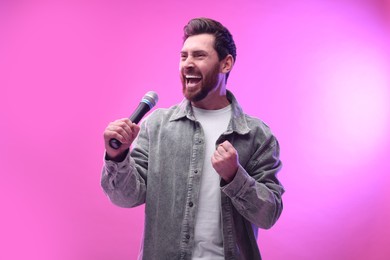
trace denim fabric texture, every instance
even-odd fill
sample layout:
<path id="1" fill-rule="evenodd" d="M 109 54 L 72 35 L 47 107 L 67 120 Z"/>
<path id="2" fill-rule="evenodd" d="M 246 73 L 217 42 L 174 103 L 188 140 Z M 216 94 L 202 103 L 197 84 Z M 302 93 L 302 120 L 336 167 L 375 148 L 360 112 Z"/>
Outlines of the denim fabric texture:
<path id="1" fill-rule="evenodd" d="M 153 260 L 191 259 L 200 183 L 204 156 L 204 137 L 202 127 L 195 119 L 190 102 L 184 99 L 181 103 L 170 108 L 154 110 L 141 124 L 141 129 L 132 149 L 123 161 L 116 162 L 105 159 L 101 179 L 102 188 L 112 202 L 121 207 L 134 207 L 145 203 L 145 224 L 140 259 Z M 222 180 L 220 184 L 224 251 L 226 259 L 239 259 L 252 260 L 261 259 L 257 241 L 258 228 L 268 229 L 274 225 L 283 210 L 282 197 L 284 190 L 276 175 L 282 166 L 279 156 L 279 144 L 267 125 L 258 119 L 244 114 L 232 93 L 228 91 L 227 96 L 232 105 L 232 116 L 227 130 L 220 136 L 215 145 L 228 140 L 238 152 L 240 165 L 235 177 L 229 184 Z"/>

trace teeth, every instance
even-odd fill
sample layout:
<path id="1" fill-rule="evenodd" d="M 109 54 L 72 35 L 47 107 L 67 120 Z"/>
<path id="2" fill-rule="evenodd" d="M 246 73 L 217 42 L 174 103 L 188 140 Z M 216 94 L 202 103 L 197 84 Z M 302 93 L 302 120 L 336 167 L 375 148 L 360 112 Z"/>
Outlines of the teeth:
<path id="1" fill-rule="evenodd" d="M 200 79 L 201 77 L 202 76 L 190 75 L 185 75 L 186 79 L 193 79 L 197 78 Z"/>

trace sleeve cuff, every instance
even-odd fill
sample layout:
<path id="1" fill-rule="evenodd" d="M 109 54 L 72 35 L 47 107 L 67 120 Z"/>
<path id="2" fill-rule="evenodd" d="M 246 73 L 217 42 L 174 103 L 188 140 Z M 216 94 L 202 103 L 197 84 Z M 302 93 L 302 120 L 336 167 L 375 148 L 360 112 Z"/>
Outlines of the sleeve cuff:
<path id="1" fill-rule="evenodd" d="M 105 151 L 104 159 L 105 167 L 107 171 L 108 175 L 109 174 L 117 173 L 119 169 L 122 169 L 128 166 L 129 162 L 129 158 L 128 158 L 130 155 L 129 150 L 127 150 L 120 159 L 122 159 L 123 160 L 118 160 L 119 158 L 114 160 L 109 158 L 106 152 Z"/>
<path id="2" fill-rule="evenodd" d="M 251 186 L 252 186 L 255 181 L 252 177 L 248 175 L 244 168 L 240 165 L 235 176 L 231 182 L 221 187 L 221 189 L 225 194 L 231 198 L 233 198 L 239 196 L 243 193 Z"/>

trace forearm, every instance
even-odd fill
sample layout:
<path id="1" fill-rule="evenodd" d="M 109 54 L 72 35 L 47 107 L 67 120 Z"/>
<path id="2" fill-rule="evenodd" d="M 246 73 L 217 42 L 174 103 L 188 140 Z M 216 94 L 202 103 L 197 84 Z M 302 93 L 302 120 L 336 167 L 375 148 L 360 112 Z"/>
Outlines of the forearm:
<path id="1" fill-rule="evenodd" d="M 129 153 L 128 153 L 122 162 L 118 162 L 112 161 L 105 158 L 102 172 L 101 181 L 101 185 L 106 195 L 108 196 L 112 203 L 121 207 L 134 207 L 144 203 L 145 199 L 146 191 L 146 187 L 144 178 L 139 174 L 136 168 L 134 160 L 131 157 Z"/>
<path id="2" fill-rule="evenodd" d="M 267 229 L 273 226 L 276 222 L 281 214 L 283 207 L 281 196 L 284 191 L 282 185 L 275 183 L 268 183 L 258 182 L 245 171 L 245 169 L 240 166 L 233 180 L 228 184 L 222 187 L 222 191 L 230 198 L 234 206 L 240 213 L 244 217 L 249 221 L 260 228 Z"/>

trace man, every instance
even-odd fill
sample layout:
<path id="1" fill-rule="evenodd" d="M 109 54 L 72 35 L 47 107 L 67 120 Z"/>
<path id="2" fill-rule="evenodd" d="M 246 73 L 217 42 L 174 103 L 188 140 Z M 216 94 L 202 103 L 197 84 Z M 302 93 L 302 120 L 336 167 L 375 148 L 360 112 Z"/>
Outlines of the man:
<path id="1" fill-rule="evenodd" d="M 282 210 L 281 196 L 284 190 L 276 176 L 281 167 L 278 142 L 269 129 L 262 121 L 244 114 L 232 93 L 226 90 L 227 79 L 236 59 L 236 47 L 230 32 L 218 22 L 207 18 L 197 18 L 190 21 L 184 28 L 184 43 L 181 51 L 180 74 L 185 99 L 180 104 L 167 109 L 156 109 L 139 127 L 128 119 L 120 119 L 109 124 L 105 130 L 104 135 L 106 153 L 101 182 L 103 189 L 113 203 L 122 207 L 132 207 L 145 203 L 145 224 L 143 242 L 139 258 L 150 260 L 155 259 L 261 259 L 256 239 L 258 228 L 270 228 L 278 219 Z M 117 150 L 110 148 L 109 141 L 113 137 L 124 144 Z M 137 137 L 136 143 L 130 153 L 129 147 Z"/>

